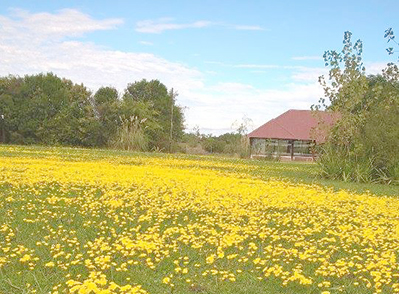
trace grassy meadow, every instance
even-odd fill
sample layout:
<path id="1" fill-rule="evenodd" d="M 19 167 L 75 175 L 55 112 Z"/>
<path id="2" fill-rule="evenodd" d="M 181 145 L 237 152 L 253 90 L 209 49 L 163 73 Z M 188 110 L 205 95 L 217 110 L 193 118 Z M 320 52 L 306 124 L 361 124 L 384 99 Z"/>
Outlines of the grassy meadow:
<path id="1" fill-rule="evenodd" d="M 317 166 L 309 163 L 284 163 L 213 157 L 62 148 L 0 146 L 0 293 L 197 293 L 323 293 L 399 293 L 399 198 L 398 186 L 357 184 L 317 179 Z"/>

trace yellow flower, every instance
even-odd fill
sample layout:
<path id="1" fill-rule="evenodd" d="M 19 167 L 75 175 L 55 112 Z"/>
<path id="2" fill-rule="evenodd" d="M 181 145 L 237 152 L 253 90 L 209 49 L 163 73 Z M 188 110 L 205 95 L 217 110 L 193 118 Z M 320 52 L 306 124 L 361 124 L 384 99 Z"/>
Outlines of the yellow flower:
<path id="1" fill-rule="evenodd" d="M 169 284 L 171 280 L 169 277 L 164 277 L 162 281 L 162 283 L 167 284 Z"/>
<path id="2" fill-rule="evenodd" d="M 30 255 L 26 254 L 21 258 L 20 259 L 21 262 L 26 262 L 32 259 Z"/>
<path id="3" fill-rule="evenodd" d="M 44 265 L 47 267 L 54 267 L 55 265 L 55 263 L 53 262 L 49 262 Z"/>
<path id="4" fill-rule="evenodd" d="M 215 261 L 215 255 L 213 254 L 209 256 L 206 258 L 206 263 L 211 264 Z"/>

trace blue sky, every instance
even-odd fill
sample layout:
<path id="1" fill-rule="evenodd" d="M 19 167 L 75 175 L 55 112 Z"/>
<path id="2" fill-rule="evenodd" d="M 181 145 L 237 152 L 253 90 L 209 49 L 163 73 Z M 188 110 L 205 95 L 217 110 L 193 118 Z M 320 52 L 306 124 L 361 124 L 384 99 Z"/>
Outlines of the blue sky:
<path id="1" fill-rule="evenodd" d="M 185 107 L 186 124 L 188 131 L 198 125 L 203 132 L 218 134 L 232 130 L 234 122 L 246 117 L 252 118 L 254 128 L 289 109 L 306 109 L 324 95 L 317 82 L 318 76 L 327 72 L 322 59 L 323 51 L 331 49 L 340 50 L 344 31 L 351 30 L 355 39 L 360 38 L 364 44 L 364 59 L 368 73 L 378 73 L 388 62 L 396 60 L 384 52 L 387 45 L 383 37 L 385 30 L 390 27 L 399 31 L 399 1 L 198 1 L 35 1 L 1 0 L 0 11 L 0 75 L 14 74 L 19 75 L 50 71 L 79 83 L 83 83 L 94 91 L 101 86 L 115 85 L 122 94 L 127 83 L 142 79 L 158 79 L 168 87 L 179 91 L 178 103 Z"/>

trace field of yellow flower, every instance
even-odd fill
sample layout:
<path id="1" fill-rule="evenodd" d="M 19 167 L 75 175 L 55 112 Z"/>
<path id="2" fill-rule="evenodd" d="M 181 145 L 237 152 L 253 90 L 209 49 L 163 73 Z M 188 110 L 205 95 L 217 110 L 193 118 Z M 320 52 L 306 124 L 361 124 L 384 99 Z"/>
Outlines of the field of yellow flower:
<path id="1" fill-rule="evenodd" d="M 243 161 L 144 154 L 112 153 L 97 151 L 54 148 L 37 149 L 30 147 L 2 146 L 0 150 L 0 293 L 208 293 L 399 293 L 399 200 L 395 198 L 330 190 L 320 186 L 294 183 L 284 180 L 257 177 L 251 170 L 254 166 Z M 289 169 L 294 165 L 281 163 L 280 168 Z M 268 163 L 256 167 L 267 171 Z"/>

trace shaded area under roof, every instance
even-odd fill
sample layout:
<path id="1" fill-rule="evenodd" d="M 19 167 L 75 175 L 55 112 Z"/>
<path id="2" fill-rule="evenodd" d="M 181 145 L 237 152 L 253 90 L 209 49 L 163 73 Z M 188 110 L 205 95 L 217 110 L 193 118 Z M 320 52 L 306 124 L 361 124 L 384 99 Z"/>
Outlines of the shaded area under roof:
<path id="1" fill-rule="evenodd" d="M 333 125 L 337 120 L 339 116 L 336 114 L 322 111 L 318 111 L 316 115 L 310 110 L 288 110 L 288 111 L 273 119 L 248 134 L 249 138 L 281 139 L 292 140 L 315 140 L 318 142 L 324 142 L 327 134 L 327 129 Z M 320 129 L 320 123 L 324 126 Z"/>

